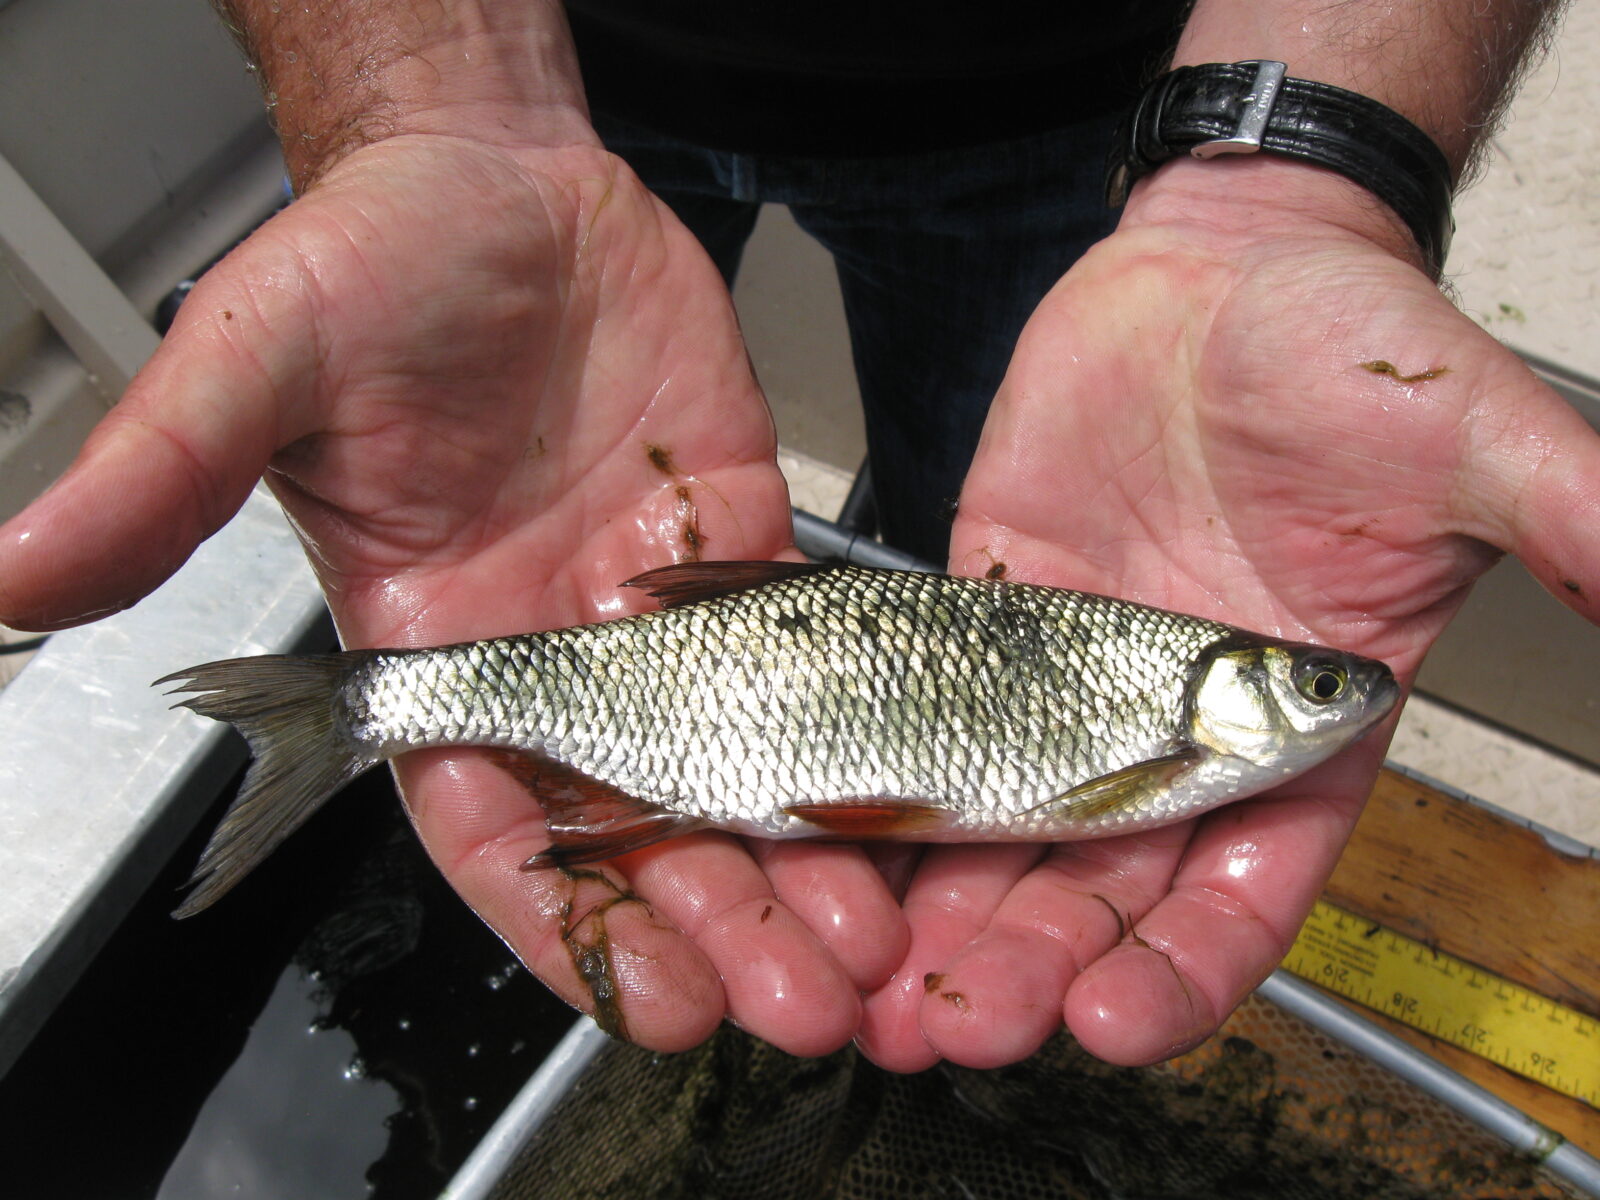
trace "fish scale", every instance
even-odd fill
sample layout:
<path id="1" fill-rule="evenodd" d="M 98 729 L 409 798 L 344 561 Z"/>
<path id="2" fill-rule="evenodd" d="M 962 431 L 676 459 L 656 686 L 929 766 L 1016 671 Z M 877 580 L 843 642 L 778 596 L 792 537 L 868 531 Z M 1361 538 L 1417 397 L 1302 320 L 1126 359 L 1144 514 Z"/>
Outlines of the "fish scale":
<path id="1" fill-rule="evenodd" d="M 593 625 L 429 649 L 355 651 L 305 658 L 268 657 L 202 665 L 174 675 L 193 710 L 237 724 L 258 758 L 195 875 L 202 882 L 180 913 L 209 904 L 349 778 L 378 762 L 423 746 L 487 746 L 531 756 L 504 762 L 542 803 L 554 845 L 534 863 L 591 861 L 704 825 L 760 836 L 889 836 L 951 841 L 1096 837 L 1178 820 L 1277 783 L 1327 757 L 1378 721 L 1399 693 L 1382 663 L 1117 599 L 1023 583 L 807 564 L 697 564 L 661 568 L 630 582 L 661 600 L 662 610 Z"/>

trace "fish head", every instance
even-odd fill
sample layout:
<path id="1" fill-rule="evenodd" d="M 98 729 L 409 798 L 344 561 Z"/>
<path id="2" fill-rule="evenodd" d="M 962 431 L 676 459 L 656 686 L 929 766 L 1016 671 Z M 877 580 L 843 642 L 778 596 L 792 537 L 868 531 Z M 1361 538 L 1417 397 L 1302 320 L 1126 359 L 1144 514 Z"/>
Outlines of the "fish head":
<path id="1" fill-rule="evenodd" d="M 1382 662 L 1328 647 L 1253 638 L 1226 639 L 1206 654 L 1192 679 L 1186 699 L 1190 736 L 1195 743 L 1289 777 L 1319 763 L 1358 739 L 1386 716 L 1398 701 L 1400 690 L 1389 668 Z"/>

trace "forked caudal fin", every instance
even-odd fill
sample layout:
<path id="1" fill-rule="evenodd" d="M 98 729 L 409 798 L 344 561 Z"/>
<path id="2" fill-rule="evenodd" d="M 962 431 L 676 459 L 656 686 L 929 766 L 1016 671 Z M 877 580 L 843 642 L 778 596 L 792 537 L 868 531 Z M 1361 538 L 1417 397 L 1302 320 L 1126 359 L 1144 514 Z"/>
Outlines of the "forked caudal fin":
<path id="1" fill-rule="evenodd" d="M 368 655 L 360 651 L 316 656 L 266 656 L 219 661 L 192 667 L 157 680 L 156 684 L 179 683 L 174 692 L 200 693 L 178 702 L 198 714 L 233 724 L 247 740 L 254 757 L 238 795 L 213 834 L 188 882 L 195 887 L 173 915 L 181 919 L 205 909 L 238 883 L 340 788 L 376 763 L 345 732 L 337 711 L 343 683 Z"/>

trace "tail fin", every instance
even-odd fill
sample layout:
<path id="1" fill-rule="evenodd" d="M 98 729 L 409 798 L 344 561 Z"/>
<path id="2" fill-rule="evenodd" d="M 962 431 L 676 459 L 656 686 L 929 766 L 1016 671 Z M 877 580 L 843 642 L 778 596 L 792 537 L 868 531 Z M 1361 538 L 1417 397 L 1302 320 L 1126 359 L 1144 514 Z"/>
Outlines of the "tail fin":
<path id="1" fill-rule="evenodd" d="M 254 756 L 239 793 L 214 832 L 187 884 L 197 885 L 173 915 L 181 919 L 207 908 L 240 881 L 338 790 L 379 760 L 350 739 L 339 713 L 343 684 L 368 655 L 360 651 L 316 656 L 263 656 L 206 663 L 162 678 L 155 684 L 180 683 L 173 693 L 200 693 L 178 703 L 207 717 L 232 723 L 247 740 Z"/>

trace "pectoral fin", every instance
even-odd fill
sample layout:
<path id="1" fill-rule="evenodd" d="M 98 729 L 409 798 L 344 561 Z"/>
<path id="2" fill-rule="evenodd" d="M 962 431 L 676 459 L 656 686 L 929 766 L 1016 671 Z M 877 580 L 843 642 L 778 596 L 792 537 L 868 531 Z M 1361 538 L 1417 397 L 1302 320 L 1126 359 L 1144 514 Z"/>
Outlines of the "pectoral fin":
<path id="1" fill-rule="evenodd" d="M 526 869 L 579 865 L 608 859 L 704 827 L 704 822 L 639 799 L 618 788 L 540 754 L 494 750 L 493 760 L 522 784 L 539 803 L 553 844 L 524 863 Z"/>
<path id="2" fill-rule="evenodd" d="M 1143 761 L 1080 784 L 1036 807 L 1061 807 L 1061 816 L 1073 820 L 1084 820 L 1118 812 L 1136 810 L 1144 800 L 1167 786 L 1200 759 L 1200 750 L 1192 746 L 1174 753 Z"/>
<path id="3" fill-rule="evenodd" d="M 833 569 L 821 564 L 780 561 L 713 561 L 669 564 L 643 573 L 623 582 L 620 586 L 642 589 L 667 609 L 750 590 L 769 584 Z"/>
<path id="4" fill-rule="evenodd" d="M 896 797 L 854 797 L 835 801 L 799 803 L 782 806 L 785 814 L 802 819 L 832 837 L 851 839 L 908 837 L 934 829 L 950 822 L 954 815 L 950 809 L 931 801 Z"/>

